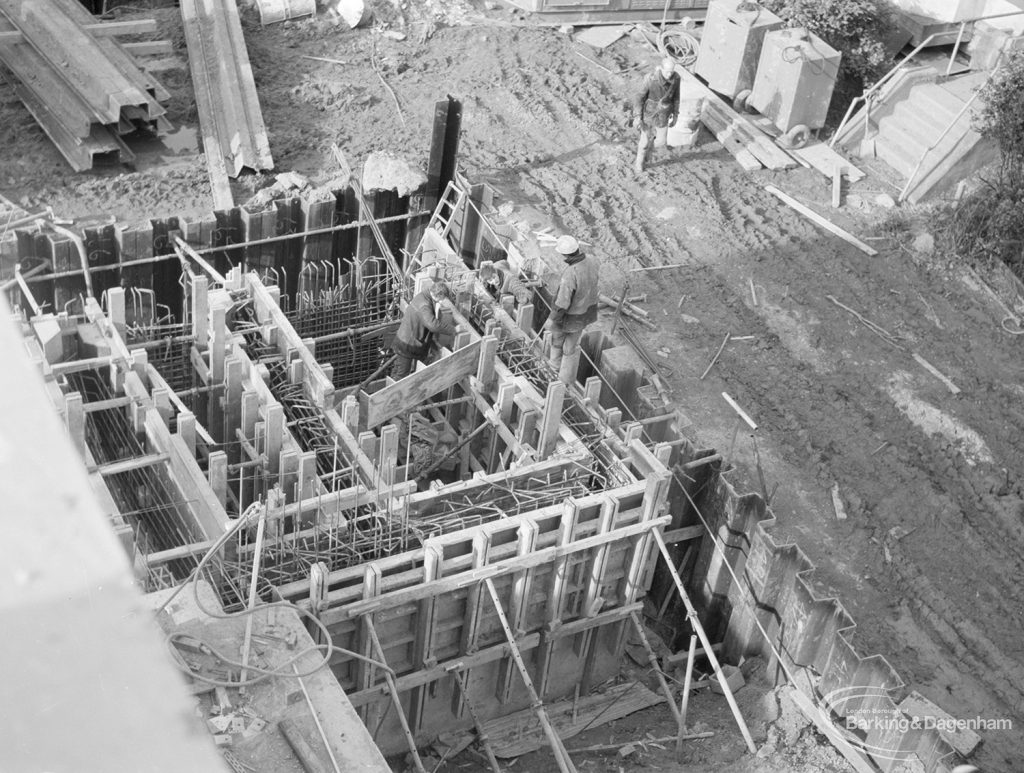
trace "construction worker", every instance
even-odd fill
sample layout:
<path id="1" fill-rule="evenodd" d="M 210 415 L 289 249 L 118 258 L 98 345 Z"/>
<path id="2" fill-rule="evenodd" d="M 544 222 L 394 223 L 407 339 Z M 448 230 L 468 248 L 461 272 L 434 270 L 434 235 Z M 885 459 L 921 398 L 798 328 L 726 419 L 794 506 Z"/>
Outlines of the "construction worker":
<path id="1" fill-rule="evenodd" d="M 517 277 L 507 260 L 501 260 L 496 262 L 488 261 L 482 262 L 479 269 L 479 277 L 490 294 L 496 300 L 500 300 L 503 295 L 512 295 L 517 305 L 523 305 L 529 303 L 532 298 L 532 291 L 529 286 Z"/>
<path id="2" fill-rule="evenodd" d="M 558 372 L 560 380 L 568 386 L 576 380 L 580 353 L 579 345 L 585 328 L 597 320 L 599 294 L 598 279 L 599 267 L 596 259 L 585 255 L 575 237 L 564 235 L 556 239 L 555 250 L 564 257 L 566 265 L 561 276 L 550 314 L 545 326 L 551 333 L 549 362 Z"/>
<path id="3" fill-rule="evenodd" d="M 667 129 L 674 125 L 678 116 L 680 87 L 680 77 L 675 68 L 675 61 L 669 57 L 665 57 L 657 70 L 646 77 L 634 101 L 634 128 L 641 129 L 634 169 L 638 174 L 643 172 L 645 165 L 650 159 L 653 147 L 667 147 Z"/>
<path id="4" fill-rule="evenodd" d="M 392 349 L 396 358 L 391 371 L 391 377 L 397 380 L 406 377 L 414 368 L 414 360 L 425 362 L 435 342 L 438 335 L 454 335 L 457 327 L 441 317 L 436 306 L 448 298 L 448 287 L 440 282 L 433 282 L 429 288 L 417 294 L 407 306 L 392 344 Z"/>

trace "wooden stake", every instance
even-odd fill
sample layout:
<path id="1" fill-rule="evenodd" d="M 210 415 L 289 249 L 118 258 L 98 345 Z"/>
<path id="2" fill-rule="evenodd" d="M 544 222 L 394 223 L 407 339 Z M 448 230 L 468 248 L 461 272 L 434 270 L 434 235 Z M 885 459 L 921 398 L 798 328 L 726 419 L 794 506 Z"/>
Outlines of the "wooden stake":
<path id="1" fill-rule="evenodd" d="M 686 607 L 689 620 L 699 638 L 709 660 L 722 688 L 724 694 L 750 753 L 756 755 L 757 749 L 749 730 L 740 712 L 731 688 L 728 684 L 711 644 L 700 622 L 699 617 L 687 593 L 681 578 L 676 570 L 667 547 L 661 533 L 657 528 L 650 532 L 659 548 L 679 593 Z"/>
<path id="2" fill-rule="evenodd" d="M 911 354 L 915 360 L 919 364 L 944 384 L 951 393 L 955 395 L 960 394 L 961 390 L 947 377 L 922 357 L 915 352 Z"/>
<path id="3" fill-rule="evenodd" d="M 731 336 L 731 332 L 726 334 L 719 348 L 714 357 L 700 377 L 699 380 L 703 380 L 710 371 L 711 369 L 718 360 L 726 345 L 729 341 Z"/>
<path id="4" fill-rule="evenodd" d="M 562 773 L 577 773 L 576 769 L 565 748 L 560 737 L 552 725 L 545 710 L 543 702 L 535 689 L 527 668 L 508 622 L 502 605 L 493 582 L 490 578 L 485 578 L 484 581 L 496 609 L 498 617 L 510 647 L 511 653 L 532 701 L 532 705 L 553 750 L 556 762 Z"/>
<path id="5" fill-rule="evenodd" d="M 676 740 L 676 753 L 681 755 L 683 742 L 685 739 L 686 718 L 687 714 L 693 667 L 695 659 L 695 651 L 697 638 L 696 635 L 691 635 L 685 672 L 683 689 L 679 711 L 679 733 Z"/>

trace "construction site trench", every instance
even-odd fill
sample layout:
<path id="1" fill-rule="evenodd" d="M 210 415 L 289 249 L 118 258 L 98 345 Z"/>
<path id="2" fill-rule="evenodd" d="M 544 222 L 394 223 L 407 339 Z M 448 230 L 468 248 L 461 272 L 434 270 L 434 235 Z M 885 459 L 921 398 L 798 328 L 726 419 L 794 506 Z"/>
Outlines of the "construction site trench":
<path id="1" fill-rule="evenodd" d="M 414 5 L 420 15 L 401 41 L 368 28 L 350 30 L 320 17 L 260 27 L 254 9 L 243 12 L 243 27 L 276 168 L 327 181 L 338 169 L 330 146 L 337 144 L 354 167 L 375 151 L 393 152 L 414 161 L 428 157 L 434 104 L 450 94 L 463 102 L 460 168 L 468 179 L 494 188 L 493 222 L 525 236 L 547 229 L 574 234 L 601 260 L 601 284 L 608 294 L 639 296 L 656 329 L 635 332 L 651 352 L 662 348 L 663 382 L 672 402 L 692 423 L 687 432 L 697 447 L 718 449 L 731 464 L 722 475 L 738 492 L 770 493 L 774 541 L 797 543 L 816 568 L 809 581 L 820 597 L 836 596 L 857 625 L 850 638 L 858 654 L 884 656 L 905 683 L 957 718 L 1008 718 L 1013 729 L 985 731 L 972 761 L 985 771 L 1024 771 L 1024 362 L 1021 339 L 1001 328 L 1002 313 L 975 274 L 940 253 L 913 249 L 913 238 L 934 228 L 925 212 L 901 212 L 876 202 L 892 185 L 873 175 L 849 188 L 852 203 L 830 217 L 879 251 L 872 257 L 825 233 L 764 190 L 769 183 L 812 205 L 829 201 L 831 184 L 813 169 L 745 172 L 706 131 L 693 149 L 664 151 L 642 176 L 632 170 L 636 141 L 625 106 L 658 54 L 627 38 L 600 53 L 498 8 Z M 170 94 L 168 116 L 179 129 L 174 141 L 139 152 L 137 167 L 73 174 L 16 98 L 0 102 L 0 193 L 26 207 L 50 206 L 62 217 L 85 221 L 113 216 L 120 222 L 211 211 L 205 161 L 193 137 L 198 128 L 178 9 L 146 9 L 175 47 L 155 74 Z M 681 762 L 653 753 L 663 770 L 845 770 L 841 757 L 804 746 L 796 758 L 743 758 L 740 744 L 719 753 L 696 750 Z M 634 716 L 615 736 L 671 724 L 664 706 Z M 734 733 L 718 696 L 702 695 L 690 706 L 696 717 L 724 714 L 718 735 Z M 232 181 L 236 201 L 243 201 L 274 178 L 270 173 Z M 725 391 L 757 422 L 756 434 L 740 427 Z M 520 769 L 556 769 L 545 751 L 526 757 Z M 920 365 L 915 355 L 936 367 L 960 389 L 956 394 Z M 851 309 L 889 333 L 884 338 L 865 326 Z M 703 375 L 726 336 L 727 342 L 711 369 Z M 395 92 L 393 100 L 374 68 Z"/>

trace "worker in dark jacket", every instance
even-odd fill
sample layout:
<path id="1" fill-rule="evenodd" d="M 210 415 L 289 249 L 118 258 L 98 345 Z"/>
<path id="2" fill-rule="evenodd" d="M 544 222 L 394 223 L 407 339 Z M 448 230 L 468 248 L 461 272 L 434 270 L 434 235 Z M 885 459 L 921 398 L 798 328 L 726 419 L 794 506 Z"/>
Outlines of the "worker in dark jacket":
<path id="1" fill-rule="evenodd" d="M 412 371 L 416 360 L 425 362 L 438 335 L 454 335 L 456 329 L 453 324 L 440 317 L 436 305 L 448 298 L 448 289 L 443 283 L 435 282 L 429 288 L 416 295 L 406 308 L 392 344 L 392 349 L 396 357 L 391 373 L 393 379 L 402 379 Z"/>
<path id="2" fill-rule="evenodd" d="M 484 261 L 479 267 L 479 277 L 488 292 L 496 301 L 500 301 L 502 296 L 509 295 L 513 296 L 516 304 L 521 306 L 530 302 L 532 298 L 532 291 L 529 285 L 520 280 L 506 259 L 494 262 Z"/>
<path id="3" fill-rule="evenodd" d="M 581 250 L 578 241 L 571 236 L 563 235 L 556 241 L 555 250 L 562 255 L 566 265 L 563 270 L 546 327 L 551 331 L 549 361 L 558 372 L 560 380 L 568 386 L 576 380 L 580 355 L 580 341 L 586 327 L 597 320 L 599 296 L 598 276 L 599 267 L 596 259 L 585 255 Z"/>
<path id="4" fill-rule="evenodd" d="M 675 70 L 675 62 L 671 57 L 665 57 L 657 70 L 646 77 L 634 101 L 634 127 L 641 130 L 635 165 L 635 170 L 638 174 L 643 172 L 645 164 L 651 159 L 652 147 L 666 147 L 668 127 L 673 126 L 678 116 L 680 87 L 680 76 Z"/>

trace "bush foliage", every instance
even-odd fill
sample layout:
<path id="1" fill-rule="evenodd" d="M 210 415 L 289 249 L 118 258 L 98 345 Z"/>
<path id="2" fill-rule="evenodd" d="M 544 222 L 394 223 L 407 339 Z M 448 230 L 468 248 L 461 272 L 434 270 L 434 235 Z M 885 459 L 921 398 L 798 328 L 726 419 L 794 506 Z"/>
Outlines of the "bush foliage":
<path id="1" fill-rule="evenodd" d="M 1010 177 L 1024 176 L 1024 52 L 1016 51 L 1011 53 L 982 89 L 979 96 L 982 107 L 975 120 L 975 128 L 982 134 L 998 142 L 1000 148 L 1003 170 Z"/>
<path id="2" fill-rule="evenodd" d="M 788 25 L 805 27 L 841 53 L 840 79 L 853 77 L 864 83 L 874 82 L 892 66 L 883 42 L 894 23 L 894 12 L 886 0 L 761 0 L 761 5 L 781 17 Z"/>
<path id="3" fill-rule="evenodd" d="M 975 127 L 981 134 L 999 142 L 1001 165 L 993 179 L 987 180 L 955 210 L 949 222 L 950 241 L 956 254 L 974 262 L 1000 259 L 1019 277 L 1024 277 L 1024 52 L 1014 52 L 1005 60 L 1000 68 L 981 90 L 979 101 L 982 105 L 975 119 Z"/>

